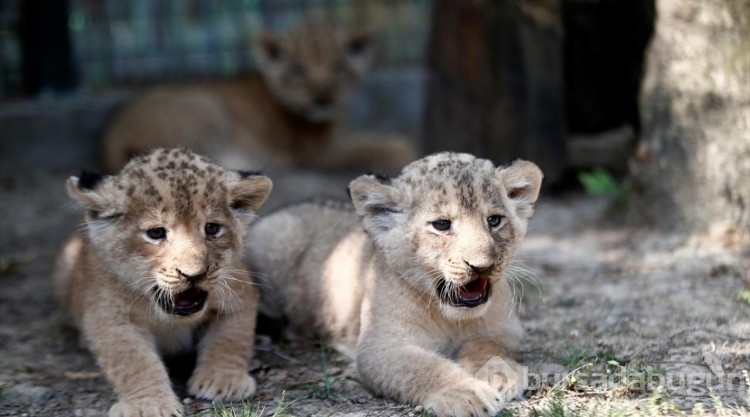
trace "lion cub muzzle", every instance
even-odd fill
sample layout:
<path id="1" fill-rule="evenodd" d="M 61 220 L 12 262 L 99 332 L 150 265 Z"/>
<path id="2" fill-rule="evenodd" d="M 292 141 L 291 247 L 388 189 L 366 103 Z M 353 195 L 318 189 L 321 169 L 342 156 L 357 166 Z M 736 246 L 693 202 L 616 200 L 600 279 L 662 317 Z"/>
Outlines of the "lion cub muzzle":
<path id="1" fill-rule="evenodd" d="M 166 313 L 179 316 L 189 316 L 199 312 L 204 308 L 208 296 L 208 292 L 195 286 L 191 286 L 188 290 L 183 291 L 174 295 L 170 298 L 161 297 L 157 296 L 157 301 L 159 305 Z"/>
<path id="2" fill-rule="evenodd" d="M 455 269 L 461 269 L 460 276 L 444 276 L 436 283 L 436 289 L 440 299 L 444 304 L 454 307 L 471 309 L 483 305 L 489 300 L 492 288 L 493 276 L 496 271 L 496 265 L 492 259 L 474 260 L 470 261 L 463 259 L 463 265 L 459 268 L 457 264 L 453 269 L 458 273 Z"/>
<path id="3" fill-rule="evenodd" d="M 453 307 L 474 308 L 484 304 L 489 300 L 492 289 L 492 282 L 489 275 L 480 273 L 474 273 L 469 276 L 471 280 L 463 285 L 443 278 L 440 279 L 437 284 L 437 292 L 442 302 Z"/>
<path id="4" fill-rule="evenodd" d="M 187 273 L 177 267 L 176 271 L 180 281 L 188 286 L 188 288 L 176 293 L 170 291 L 170 296 L 166 297 L 157 290 L 155 290 L 155 295 L 158 305 L 168 314 L 186 317 L 202 311 L 206 303 L 209 294 L 208 290 L 204 287 L 203 283 L 208 277 L 208 269 L 203 269 L 203 272 L 195 273 Z"/>

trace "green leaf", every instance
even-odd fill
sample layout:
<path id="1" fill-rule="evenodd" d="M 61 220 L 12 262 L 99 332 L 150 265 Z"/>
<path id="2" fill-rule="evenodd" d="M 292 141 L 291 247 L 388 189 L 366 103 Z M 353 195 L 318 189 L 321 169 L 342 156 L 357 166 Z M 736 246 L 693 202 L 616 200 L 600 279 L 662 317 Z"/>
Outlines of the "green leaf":
<path id="1" fill-rule="evenodd" d="M 578 174 L 578 178 L 586 190 L 588 194 L 596 196 L 618 196 L 622 194 L 622 186 L 616 182 L 614 178 L 605 170 L 600 168 L 597 168 L 590 172 L 581 172 Z"/>

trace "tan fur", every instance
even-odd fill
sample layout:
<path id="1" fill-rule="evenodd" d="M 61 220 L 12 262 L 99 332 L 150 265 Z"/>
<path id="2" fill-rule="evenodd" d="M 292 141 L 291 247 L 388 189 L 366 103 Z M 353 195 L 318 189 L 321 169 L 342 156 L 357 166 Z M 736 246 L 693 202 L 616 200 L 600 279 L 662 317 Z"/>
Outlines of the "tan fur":
<path id="1" fill-rule="evenodd" d="M 332 142 L 336 114 L 366 71 L 373 56 L 373 42 L 365 32 L 344 35 L 336 32 L 327 24 L 319 19 L 313 19 L 300 25 L 287 35 L 260 33 L 254 42 L 253 51 L 260 72 L 236 79 L 206 83 L 201 85 L 158 87 L 147 92 L 123 109 L 106 129 L 103 142 L 105 168 L 113 172 L 121 168 L 130 157 L 157 147 L 187 147 L 210 157 L 225 166 L 244 169 L 278 165 L 341 167 L 351 166 L 348 149 L 340 150 Z M 367 162 L 388 168 L 396 164 L 405 164 L 414 152 L 400 142 L 392 145 L 385 141 L 385 157 L 372 156 Z M 388 146 L 398 146 L 391 152 Z"/>
<path id="2" fill-rule="evenodd" d="M 258 295 L 239 258 L 246 227 L 270 192 L 272 185 L 269 178 L 226 170 L 187 150 L 160 149 L 131 161 L 118 175 L 99 178 L 90 174 L 70 178 L 67 183 L 68 192 L 86 211 L 85 230 L 74 235 L 61 253 L 53 279 L 61 306 L 68 312 L 118 396 L 118 402 L 108 411 L 111 417 L 142 417 L 182 415 L 182 404 L 173 391 L 160 354 L 173 353 L 195 348 L 194 337 L 197 342 L 197 365 L 187 385 L 190 395 L 213 400 L 240 400 L 254 394 L 256 383 L 247 370 L 252 353 Z M 204 304 L 186 304 L 181 295 L 193 287 L 208 293 Z M 162 227 L 166 232 L 164 238 L 154 238 L 147 233 Z"/>
<path id="3" fill-rule="evenodd" d="M 522 393 L 522 382 L 499 378 L 483 380 L 473 377 L 494 355 L 503 358 L 510 367 L 520 373 L 520 366 L 507 356 L 507 350 L 515 346 L 522 332 L 514 311 L 513 293 L 505 276 L 528 226 L 543 175 L 535 164 L 519 160 L 507 167 L 496 167 L 489 161 L 466 154 L 443 153 L 424 158 L 407 166 L 394 180 L 366 175 L 351 181 L 350 190 L 354 206 L 343 203 L 307 203 L 276 212 L 251 227 L 246 260 L 265 277 L 261 298 L 261 311 L 273 317 L 286 315 L 293 331 L 326 336 L 339 350 L 355 358 L 361 381 L 377 394 L 432 409 L 439 416 L 472 416 L 493 415 L 510 399 Z M 486 302 L 470 307 L 452 304 L 442 296 L 474 280 L 490 282 Z M 436 230 L 436 220 L 451 220 L 449 231 Z M 502 215 L 501 222 L 490 228 L 489 216 Z M 497 388 L 508 388 L 502 399 Z"/>

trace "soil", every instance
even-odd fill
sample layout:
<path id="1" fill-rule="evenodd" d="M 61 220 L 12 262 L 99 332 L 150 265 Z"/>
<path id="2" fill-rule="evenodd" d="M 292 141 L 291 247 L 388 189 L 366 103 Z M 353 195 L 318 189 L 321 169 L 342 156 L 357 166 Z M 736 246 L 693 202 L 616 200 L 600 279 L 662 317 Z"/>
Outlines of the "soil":
<path id="1" fill-rule="evenodd" d="M 662 395 L 684 410 L 690 410 L 698 402 L 712 408 L 711 392 L 721 396 L 724 404 L 748 406 L 748 385 L 740 372 L 750 370 L 750 303 L 737 299 L 742 289 L 750 291 L 750 244 L 741 231 L 722 225 L 697 235 L 674 235 L 606 222 L 609 200 L 579 195 L 551 197 L 543 195 L 512 276 L 518 278 L 517 292 L 524 295 L 518 307 L 527 336 L 514 356 L 544 383 L 541 389 L 527 391 L 526 398 L 508 405 L 518 415 L 529 415 L 540 400 L 555 390 L 565 397 L 605 397 L 623 405 L 644 402 L 652 387 L 625 386 L 622 380 L 606 387 L 582 383 L 580 370 L 592 362 L 594 371 L 626 372 L 624 376 L 657 375 L 666 389 Z M 79 347 L 77 332 L 65 325 L 53 299 L 49 278 L 56 252 L 67 235 L 80 223 L 81 215 L 68 200 L 63 186 L 67 173 L 29 172 L 20 177 L 4 173 L 1 179 L 0 218 L 0 416 L 104 416 L 116 397 L 88 352 Z M 251 372 L 259 382 L 259 392 L 247 403 L 269 415 L 282 408 L 292 415 L 402 416 L 420 414 L 420 410 L 370 395 L 358 382 L 356 374 L 342 357 L 324 346 L 293 346 L 260 334 Z M 347 176 L 323 177 L 302 173 L 280 174 L 268 210 L 327 189 L 342 197 Z M 176 391 L 185 398 L 184 379 L 189 373 L 189 357 L 171 360 Z M 189 409 L 202 415 L 213 415 L 213 404 L 186 398 Z"/>

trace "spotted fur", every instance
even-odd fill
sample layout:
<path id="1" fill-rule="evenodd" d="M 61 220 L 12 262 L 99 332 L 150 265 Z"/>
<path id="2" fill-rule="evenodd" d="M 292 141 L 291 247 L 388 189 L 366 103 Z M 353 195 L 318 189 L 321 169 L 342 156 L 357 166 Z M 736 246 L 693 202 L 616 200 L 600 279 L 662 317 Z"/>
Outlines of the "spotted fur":
<path id="1" fill-rule="evenodd" d="M 203 157 L 184 149 L 158 149 L 128 163 L 118 175 L 101 177 L 94 181 L 90 174 L 70 178 L 67 184 L 69 195 L 86 209 L 85 228 L 70 239 L 59 258 L 54 277 L 55 288 L 61 305 L 69 314 L 119 398 L 108 413 L 113 417 L 182 415 L 182 404 L 172 391 L 166 369 L 159 356 L 199 347 L 197 365 L 188 383 L 188 392 L 197 397 L 220 400 L 241 400 L 255 392 L 255 381 L 246 373 L 252 351 L 256 312 L 257 293 L 239 257 L 246 228 L 271 190 L 271 180 L 261 175 L 248 176 L 222 168 Z"/>
<path id="2" fill-rule="evenodd" d="M 442 416 L 487 416 L 496 414 L 506 401 L 523 392 L 521 381 L 508 378 L 480 379 L 474 377 L 486 362 L 497 355 L 519 373 L 521 367 L 508 356 L 508 350 L 518 342 L 521 330 L 513 309 L 513 296 L 506 276 L 528 225 L 542 180 L 542 172 L 532 162 L 516 161 L 507 167 L 497 167 L 490 161 L 465 154 L 441 153 L 418 160 L 404 168 L 400 176 L 387 180 L 374 175 L 364 175 L 351 182 L 349 189 L 355 209 L 305 204 L 274 213 L 252 227 L 248 237 L 255 243 L 246 250 L 248 262 L 266 277 L 260 310 L 272 317 L 286 316 L 290 323 L 289 337 L 323 335 L 341 351 L 355 359 L 361 381 L 374 392 L 414 405 L 420 404 Z"/>

